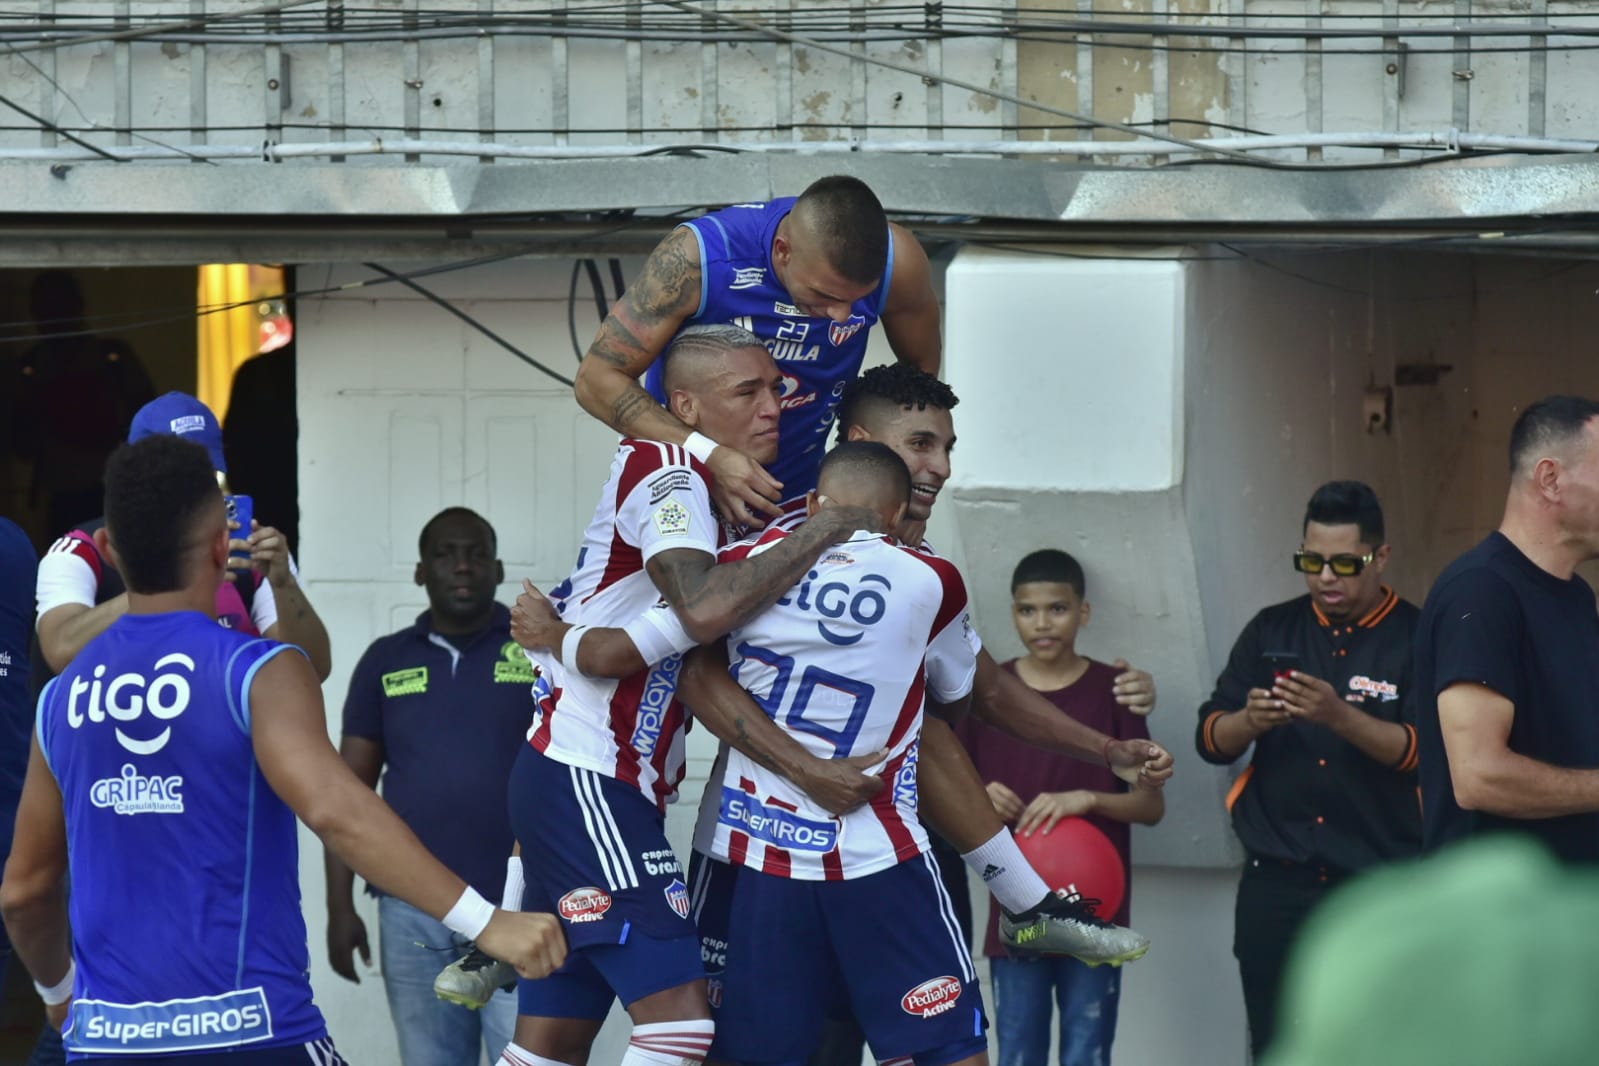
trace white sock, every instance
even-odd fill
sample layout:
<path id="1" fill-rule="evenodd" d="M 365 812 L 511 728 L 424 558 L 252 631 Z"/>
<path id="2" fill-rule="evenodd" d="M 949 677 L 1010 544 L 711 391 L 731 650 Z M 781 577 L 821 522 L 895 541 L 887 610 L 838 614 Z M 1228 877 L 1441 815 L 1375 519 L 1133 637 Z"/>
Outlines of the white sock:
<path id="1" fill-rule="evenodd" d="M 976 849 L 962 855 L 963 861 L 980 875 L 989 891 L 1006 910 L 1016 913 L 1024 912 L 1034 907 L 1051 894 L 1049 887 L 1025 859 L 1008 828 L 1002 830 Z"/>
<path id="2" fill-rule="evenodd" d="M 512 1042 L 503 1051 L 495 1066 L 566 1066 L 562 1063 L 536 1055 Z"/>
<path id="3" fill-rule="evenodd" d="M 514 854 L 507 859 L 506 876 L 500 908 L 507 911 L 519 911 L 522 905 L 525 882 L 521 857 Z"/>
<path id="4" fill-rule="evenodd" d="M 706 1019 L 635 1025 L 627 1051 L 618 1066 L 700 1066 L 710 1049 L 714 1035 L 714 1021 Z"/>

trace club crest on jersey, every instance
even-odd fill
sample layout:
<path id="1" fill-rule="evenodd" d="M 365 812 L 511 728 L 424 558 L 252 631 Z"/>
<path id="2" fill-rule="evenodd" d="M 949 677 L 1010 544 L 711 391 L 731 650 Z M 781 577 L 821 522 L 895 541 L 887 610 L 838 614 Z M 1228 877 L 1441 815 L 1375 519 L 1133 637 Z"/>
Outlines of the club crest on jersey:
<path id="1" fill-rule="evenodd" d="M 735 291 L 744 290 L 758 287 L 764 283 L 765 268 L 759 267 L 736 268 L 729 289 Z"/>
<path id="2" fill-rule="evenodd" d="M 664 537 L 688 535 L 691 525 L 690 511 L 676 500 L 669 500 L 654 512 L 652 519 L 659 535 Z"/>
<path id="3" fill-rule="evenodd" d="M 858 315 L 852 315 L 847 323 L 831 323 L 829 327 L 829 339 L 835 347 L 842 345 L 866 326 L 864 316 Z"/>
<path id="4" fill-rule="evenodd" d="M 924 1018 L 935 1017 L 953 1008 L 963 992 L 961 982 L 954 977 L 945 975 L 925 982 L 908 991 L 902 998 L 902 1008 L 906 1013 Z"/>
<path id="5" fill-rule="evenodd" d="M 568 892 L 559 899 L 557 906 L 558 912 L 563 919 L 575 923 L 598 921 L 612 908 L 613 901 L 611 896 L 595 887 L 583 887 Z"/>
<path id="6" fill-rule="evenodd" d="M 685 884 L 680 879 L 674 879 L 664 890 L 666 901 L 673 911 L 681 918 L 688 919 L 690 907 L 688 891 Z"/>
<path id="7" fill-rule="evenodd" d="M 132 763 L 123 765 L 119 776 L 95 781 L 90 788 L 91 803 L 97 808 L 114 810 L 118 815 L 133 815 L 145 813 L 166 814 L 180 814 L 184 812 L 183 790 L 184 780 L 180 775 L 163 776 L 159 775 L 141 776 Z"/>

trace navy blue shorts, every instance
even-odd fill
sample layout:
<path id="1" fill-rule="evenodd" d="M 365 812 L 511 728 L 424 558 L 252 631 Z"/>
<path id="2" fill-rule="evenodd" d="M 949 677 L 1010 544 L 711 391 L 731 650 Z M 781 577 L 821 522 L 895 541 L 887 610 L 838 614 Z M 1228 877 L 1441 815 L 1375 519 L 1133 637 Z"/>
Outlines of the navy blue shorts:
<path id="1" fill-rule="evenodd" d="M 971 955 L 960 934 L 953 908 L 930 855 L 922 855 L 875 874 L 852 880 L 826 882 L 791 880 L 745 868 L 739 871 L 733 896 L 715 1044 L 709 1059 L 744 1064 L 800 1064 L 817 1048 L 824 1022 L 842 1009 L 856 1017 L 878 1061 L 909 1058 L 922 1066 L 956 1062 L 984 1049 L 987 1023 Z"/>
<path id="2" fill-rule="evenodd" d="M 331 1039 L 326 1037 L 314 1042 L 269 1048 L 242 1048 L 168 1056 L 90 1056 L 73 1059 L 74 1066 L 126 1066 L 130 1062 L 136 1062 L 143 1066 L 349 1066 L 336 1050 Z"/>
<path id="3" fill-rule="evenodd" d="M 733 895 L 737 876 L 741 868 L 695 851 L 691 855 L 689 873 L 691 916 L 699 930 L 701 958 L 707 981 L 707 996 L 715 1018 L 721 1005 L 724 969 L 727 963 L 729 927 Z"/>
<path id="4" fill-rule="evenodd" d="M 551 1017 L 589 1017 L 602 993 L 607 1010 L 613 993 L 627 1005 L 642 997 L 704 977 L 684 872 L 664 833 L 664 820 L 656 805 L 634 788 L 603 775 L 553 760 L 524 744 L 509 780 L 510 819 L 522 848 L 525 879 L 524 910 L 552 912 L 561 918 L 570 953 L 567 964 L 545 981 L 527 982 L 522 992 L 522 1000 L 548 1009 L 522 1012 Z M 585 958 L 591 949 L 622 948 Z"/>

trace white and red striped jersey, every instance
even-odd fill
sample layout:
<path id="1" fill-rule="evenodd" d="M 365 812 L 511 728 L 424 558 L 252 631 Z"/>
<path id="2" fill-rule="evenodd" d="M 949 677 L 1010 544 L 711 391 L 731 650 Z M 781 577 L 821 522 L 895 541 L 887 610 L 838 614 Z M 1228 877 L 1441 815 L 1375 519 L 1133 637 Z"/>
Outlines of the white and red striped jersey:
<path id="1" fill-rule="evenodd" d="M 718 785 L 716 831 L 709 848 L 712 857 L 803 881 L 859 878 L 913 858 L 928 848 L 927 837 L 917 818 L 917 761 L 925 697 L 951 702 L 969 694 L 975 677 L 976 653 L 964 583 L 953 564 L 903 547 L 885 536 L 862 532 L 825 552 L 807 576 L 765 613 L 727 637 L 731 673 L 777 723 L 815 755 L 839 758 L 885 750 L 889 754 L 880 771 L 888 786 L 869 804 L 838 819 L 814 804 L 795 784 L 731 749 Z M 788 534 L 780 527 L 723 551 L 724 561 L 763 551 Z"/>
<path id="2" fill-rule="evenodd" d="M 625 438 L 621 443 L 571 577 L 550 594 L 567 623 L 622 627 L 658 603 L 660 594 L 644 567 L 658 553 L 679 548 L 715 555 L 723 535 L 710 503 L 708 470 L 679 446 Z M 674 697 L 680 656 L 674 655 L 622 680 L 588 678 L 547 658 L 535 659 L 551 678 L 551 689 L 540 698 L 529 738 L 534 747 L 552 759 L 614 778 L 635 787 L 661 807 L 673 801 L 684 770 L 685 713 Z"/>

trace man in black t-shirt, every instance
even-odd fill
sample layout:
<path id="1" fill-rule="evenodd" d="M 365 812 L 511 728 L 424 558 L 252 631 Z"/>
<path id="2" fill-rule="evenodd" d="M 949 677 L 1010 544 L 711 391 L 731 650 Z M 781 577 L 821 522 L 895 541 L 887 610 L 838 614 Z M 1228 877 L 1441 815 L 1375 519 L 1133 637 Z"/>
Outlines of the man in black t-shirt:
<path id="1" fill-rule="evenodd" d="M 1430 850 L 1467 836 L 1498 829 L 1531 834 L 1567 861 L 1599 862 L 1599 621 L 1593 589 L 1573 571 L 1579 563 L 1599 557 L 1599 401 L 1555 395 L 1529 406 L 1516 421 L 1510 440 L 1511 483 L 1501 527 L 1444 571 L 1428 596 L 1417 633 L 1418 716 L 1425 845 Z"/>

